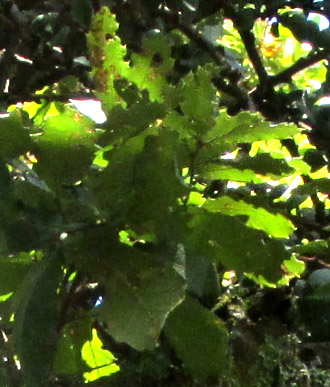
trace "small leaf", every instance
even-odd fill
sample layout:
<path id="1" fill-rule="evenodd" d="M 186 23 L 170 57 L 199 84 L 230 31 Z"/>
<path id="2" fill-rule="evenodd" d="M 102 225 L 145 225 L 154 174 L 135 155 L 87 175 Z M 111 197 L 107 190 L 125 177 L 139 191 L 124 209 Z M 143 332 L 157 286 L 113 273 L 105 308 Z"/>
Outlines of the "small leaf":
<path id="1" fill-rule="evenodd" d="M 201 255 L 196 251 L 195 251 L 188 248 L 185 256 L 185 275 L 187 283 L 187 289 L 189 293 L 197 296 L 203 303 L 203 305 L 212 307 L 215 303 L 220 294 L 219 279 L 214 263 L 210 261 L 207 257 Z"/>
<path id="2" fill-rule="evenodd" d="M 90 29 L 87 38 L 90 61 L 92 66 L 92 71 L 96 84 L 96 91 L 103 104 L 106 111 L 108 111 L 116 104 L 122 102 L 116 91 L 114 85 L 114 81 L 120 76 L 124 77 L 128 70 L 128 63 L 123 60 L 126 54 L 126 48 L 121 44 L 121 40 L 116 34 L 119 25 L 116 20 L 115 16 L 111 13 L 108 7 L 102 7 L 95 15 L 92 21 Z"/>
<path id="3" fill-rule="evenodd" d="M 81 351 L 82 359 L 86 362 L 89 367 L 94 369 L 90 372 L 84 372 L 84 378 L 88 381 L 93 381 L 105 376 L 108 376 L 114 373 L 119 371 L 119 366 L 114 363 L 115 359 L 113 355 L 110 351 L 103 349 L 103 344 L 99 338 L 96 329 L 92 329 L 92 339 L 84 344 Z"/>
<path id="4" fill-rule="evenodd" d="M 228 334 L 224 323 L 209 310 L 201 306 L 197 301 L 187 296 L 186 299 L 171 312 L 166 323 L 164 331 L 179 358 L 182 360 L 185 367 L 195 378 L 202 380 L 211 380 L 225 375 L 228 371 L 230 363 L 230 353 L 228 345 Z"/>
<path id="5" fill-rule="evenodd" d="M 216 120 L 215 126 L 211 129 L 208 132 L 203 138 L 205 142 L 218 140 L 228 144 L 235 144 L 239 142 L 251 142 L 264 140 L 285 139 L 290 137 L 300 132 L 299 128 L 295 125 L 286 123 L 277 124 L 273 124 L 265 120 L 260 113 L 241 112 L 235 116 L 231 117 L 223 110 L 222 110 Z"/>
<path id="6" fill-rule="evenodd" d="M 253 170 L 255 173 L 265 175 L 271 175 L 275 177 L 280 177 L 284 175 L 287 175 L 293 172 L 293 168 L 292 168 L 286 163 L 285 159 L 277 159 L 273 158 L 270 154 L 266 153 L 262 153 L 252 157 L 240 158 L 237 160 L 221 160 L 225 164 L 244 170 Z"/>
<path id="7" fill-rule="evenodd" d="M 205 129 L 214 123 L 214 116 L 216 105 L 216 90 L 210 79 L 210 75 L 205 68 L 200 68 L 194 73 L 189 73 L 184 79 L 184 81 L 182 93 L 184 101 L 181 105 L 183 111 L 189 118 L 199 122 L 205 123 Z"/>
<path id="8" fill-rule="evenodd" d="M 265 180 L 260 176 L 256 175 L 254 171 L 247 169 L 242 170 L 229 165 L 225 165 L 217 163 L 210 163 L 204 164 L 204 162 L 201 166 L 196 168 L 196 173 L 200 177 L 209 180 L 226 180 L 251 183 L 260 184 Z"/>
<path id="9" fill-rule="evenodd" d="M 164 98 L 165 89 L 169 86 L 166 80 L 166 76 L 173 67 L 174 61 L 171 57 L 171 49 L 168 38 L 167 39 L 166 35 L 153 31 L 147 36 L 145 36 L 142 42 L 142 54 L 133 53 L 131 61 L 132 65 L 128 74 L 127 78 L 136 84 L 139 88 L 148 90 L 150 99 L 152 101 L 162 101 Z"/>
<path id="10" fill-rule="evenodd" d="M 292 252 L 297 253 L 303 255 L 307 254 L 314 255 L 324 255 L 328 254 L 329 249 L 327 240 L 314 240 L 304 244 L 293 246 L 291 249 Z"/>
<path id="11" fill-rule="evenodd" d="M 81 374 L 88 369 L 83 363 L 81 353 L 82 348 L 84 344 L 92 339 L 92 330 L 93 320 L 91 316 L 85 315 L 87 316 L 81 316 L 66 325 L 61 331 L 61 337 L 58 343 L 56 355 L 54 362 L 54 371 L 58 374 Z"/>

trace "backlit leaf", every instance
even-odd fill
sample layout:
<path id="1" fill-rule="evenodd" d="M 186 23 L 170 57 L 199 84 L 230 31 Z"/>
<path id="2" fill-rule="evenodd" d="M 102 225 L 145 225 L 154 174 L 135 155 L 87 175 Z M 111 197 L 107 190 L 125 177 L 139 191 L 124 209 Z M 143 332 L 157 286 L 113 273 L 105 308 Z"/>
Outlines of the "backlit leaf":
<path id="1" fill-rule="evenodd" d="M 240 201 L 236 201 L 227 196 L 223 196 L 217 199 L 210 199 L 206 201 L 203 207 L 208 211 L 213 212 L 218 212 L 227 215 L 235 216 L 240 215 L 247 215 L 249 218 L 246 224 L 251 227 L 264 231 L 270 235 L 277 237 L 286 238 L 293 232 L 295 228 L 291 221 L 287 219 L 281 214 L 274 214 L 260 207 L 258 208 L 241 200 Z"/>

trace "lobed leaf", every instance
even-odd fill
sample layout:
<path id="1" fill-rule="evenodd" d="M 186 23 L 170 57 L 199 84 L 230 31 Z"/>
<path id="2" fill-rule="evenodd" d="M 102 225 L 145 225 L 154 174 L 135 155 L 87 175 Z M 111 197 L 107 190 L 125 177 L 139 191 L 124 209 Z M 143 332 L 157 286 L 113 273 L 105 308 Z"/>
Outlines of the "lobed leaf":
<path id="1" fill-rule="evenodd" d="M 265 209 L 260 207 L 258 208 L 241 200 L 240 201 L 236 201 L 227 196 L 223 196 L 217 199 L 208 199 L 203 206 L 208 212 L 218 212 L 227 215 L 235 216 L 240 215 L 247 215 L 249 218 L 246 225 L 264 231 L 270 235 L 281 238 L 288 238 L 295 228 L 291 221 L 280 214 L 274 214 L 269 212 Z"/>

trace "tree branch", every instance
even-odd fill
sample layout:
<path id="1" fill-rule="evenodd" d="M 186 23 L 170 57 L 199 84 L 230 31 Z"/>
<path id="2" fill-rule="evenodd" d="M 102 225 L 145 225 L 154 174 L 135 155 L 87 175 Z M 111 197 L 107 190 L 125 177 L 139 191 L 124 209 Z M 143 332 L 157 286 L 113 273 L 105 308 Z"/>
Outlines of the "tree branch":
<path id="1" fill-rule="evenodd" d="M 258 51 L 255 44 L 255 38 L 251 31 L 246 30 L 238 28 L 238 30 L 250 60 L 254 68 L 259 79 L 260 84 L 261 88 L 267 89 L 269 85 L 269 77 L 264 67 Z"/>
<path id="2" fill-rule="evenodd" d="M 173 26 L 173 29 L 179 30 L 198 46 L 202 50 L 208 53 L 218 66 L 221 67 L 222 73 L 221 77 L 215 77 L 213 81 L 215 85 L 219 90 L 224 92 L 239 100 L 241 102 L 246 106 L 253 106 L 253 103 L 246 90 L 239 86 L 239 82 L 232 83 L 223 79 L 224 73 L 229 80 L 231 75 L 233 75 L 235 79 L 243 77 L 238 68 L 240 66 L 234 66 L 231 60 L 226 57 L 225 52 L 225 48 L 219 45 L 216 46 L 203 37 L 203 35 L 197 29 L 192 26 L 188 26 L 182 23 L 178 15 L 164 10 L 158 10 L 158 15 L 165 20 L 168 24 Z"/>
<path id="3" fill-rule="evenodd" d="M 328 57 L 330 51 L 322 50 L 312 55 L 311 54 L 306 57 L 301 58 L 291 66 L 274 76 L 269 77 L 269 82 L 274 86 L 283 83 L 287 83 L 291 81 L 291 77 L 295 74 Z"/>

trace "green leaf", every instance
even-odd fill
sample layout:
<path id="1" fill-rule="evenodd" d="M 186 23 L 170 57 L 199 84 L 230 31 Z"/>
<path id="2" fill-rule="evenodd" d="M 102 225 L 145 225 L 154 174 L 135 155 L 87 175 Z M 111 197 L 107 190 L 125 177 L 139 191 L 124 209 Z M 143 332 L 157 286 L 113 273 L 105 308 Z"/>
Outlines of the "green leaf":
<path id="1" fill-rule="evenodd" d="M 168 87 L 168 84 L 166 80 L 166 76 L 172 69 L 174 61 L 171 57 L 171 49 L 169 41 L 166 35 L 153 31 L 147 36 L 145 36 L 142 42 L 142 54 L 133 53 L 131 60 L 132 65 L 127 77 L 130 81 L 134 82 L 139 88 L 148 90 L 150 99 L 152 101 L 163 101 L 165 91 Z"/>
<path id="2" fill-rule="evenodd" d="M 283 263 L 289 274 L 298 277 L 305 271 L 306 266 L 304 262 L 298 259 L 293 255 L 292 255 L 289 260 L 284 261 Z"/>
<path id="3" fill-rule="evenodd" d="M 196 378 L 205 381 L 224 376 L 228 371 L 230 360 L 230 353 L 228 344 L 228 334 L 224 323 L 209 310 L 201 306 L 197 301 L 187 296 L 186 299 L 171 312 L 169 316 L 164 329 L 166 336 L 172 345 L 176 353 L 183 363 L 186 369 Z"/>
<path id="4" fill-rule="evenodd" d="M 274 177 L 280 177 L 284 175 L 288 175 L 293 172 L 293 168 L 288 165 L 284 159 L 277 159 L 273 158 L 270 154 L 266 153 L 262 153 L 252 157 L 239 158 L 236 160 L 222 160 L 222 163 L 242 170 L 251 170 L 258 174 L 265 175 L 270 175 Z M 234 180 L 233 178 L 229 180 Z"/>
<path id="5" fill-rule="evenodd" d="M 240 201 L 236 201 L 227 196 L 223 196 L 217 199 L 210 199 L 206 201 L 203 207 L 210 212 L 218 212 L 227 215 L 235 216 L 240 215 L 247 215 L 249 218 L 246 225 L 264 231 L 270 235 L 282 238 L 287 238 L 294 231 L 295 227 L 290 220 L 286 219 L 282 214 L 274 214 L 269 212 L 263 208 L 258 208 L 241 200 Z"/>
<path id="6" fill-rule="evenodd" d="M 176 208 L 178 199 L 186 193 L 187 189 L 177 177 L 174 163 L 177 152 L 178 143 L 176 134 L 169 131 L 162 131 L 160 135 L 148 135 L 148 133 L 158 133 L 158 128 L 150 128 L 141 135 L 132 138 L 119 148 L 110 153 L 108 166 L 99 177 L 95 188 L 95 194 L 99 199 L 103 209 L 117 221 L 123 220 L 130 228 L 141 227 L 149 227 L 157 223 L 161 218 L 163 223 L 169 218 L 170 208 Z"/>
<path id="7" fill-rule="evenodd" d="M 114 144 L 116 141 L 121 143 L 130 138 L 137 135 L 151 125 L 155 123 L 157 119 L 163 118 L 165 114 L 165 106 L 157 102 L 152 102 L 145 100 L 133 104 L 127 109 L 119 105 L 116 106 L 112 109 L 105 127 L 105 132 L 99 138 L 98 142 L 101 146 L 105 146 L 109 144 Z"/>
<path id="8" fill-rule="evenodd" d="M 328 242 L 325 240 L 319 239 L 321 240 L 317 240 L 311 241 L 307 243 L 294 246 L 291 249 L 292 252 L 302 254 L 300 255 L 308 254 L 317 255 L 321 255 L 328 254 L 328 250 L 329 250 L 328 246 Z"/>
<path id="9" fill-rule="evenodd" d="M 241 221 L 237 218 L 217 213 L 208 213 L 199 208 L 195 208 L 190 210 L 193 216 L 189 224 L 190 230 L 190 234 L 186 243 L 215 262 L 219 262 L 230 270 L 235 270 L 242 273 L 252 273 L 263 276 L 270 282 L 276 282 L 281 276 L 281 265 L 283 261 L 289 259 L 289 255 L 281 241 L 274 239 L 269 239 L 266 233 L 248 227 Z"/>
<path id="10" fill-rule="evenodd" d="M 307 20 L 305 15 L 301 13 L 295 12 L 287 12 L 280 15 L 279 20 L 285 27 L 289 28 L 297 40 L 303 42 L 308 42 L 313 44 L 317 44 L 321 36 L 319 29 L 319 27 L 315 22 Z"/>
<path id="11" fill-rule="evenodd" d="M 203 305 L 212 307 L 215 303 L 220 293 L 220 287 L 219 285 L 220 281 L 214 263 L 206 257 L 201 255 L 197 251 L 191 250 L 188 246 L 185 256 L 185 275 L 189 294 L 193 294 L 199 298 L 203 303 Z"/>
<path id="12" fill-rule="evenodd" d="M 93 381 L 105 376 L 108 376 L 114 373 L 119 371 L 119 366 L 114 363 L 115 359 L 113 355 L 110 351 L 103 349 L 103 344 L 99 338 L 96 329 L 92 329 L 92 339 L 84 344 L 81 351 L 82 359 L 86 362 L 89 367 L 94 369 L 90 372 L 84 372 L 84 378 L 88 381 Z"/>
<path id="13" fill-rule="evenodd" d="M 57 374 L 81 374 L 88 369 L 83 363 L 81 351 L 84 344 L 92 339 L 92 330 L 93 320 L 91 316 L 86 315 L 84 316 L 80 316 L 68 324 L 62 329 L 60 338 L 57 346 L 57 350 L 54 362 L 54 372 Z"/>
<path id="14" fill-rule="evenodd" d="M 38 264 L 36 269 L 25 281 L 21 293 L 21 297 L 15 317 L 14 336 L 15 349 L 17 352 L 22 368 L 25 386 L 30 387 L 47 386 L 50 371 L 56 351 L 57 335 L 56 328 L 59 303 L 59 297 L 57 290 L 63 274 L 61 266 L 64 258 L 62 250 L 56 249 L 51 256 L 47 256 Z"/>
<path id="15" fill-rule="evenodd" d="M 290 137 L 300 132 L 299 128 L 295 125 L 286 123 L 277 124 L 273 124 L 265 120 L 260 113 L 253 113 L 245 111 L 240 113 L 235 116 L 230 116 L 223 110 L 221 110 L 219 116 L 217 117 L 215 126 L 207 132 L 203 139 L 206 142 L 218 140 L 225 143 L 230 144 L 241 142 L 251 142 L 264 140 L 285 139 Z"/>
<path id="16" fill-rule="evenodd" d="M 139 350 L 150 350 L 154 348 L 158 340 L 160 332 L 168 314 L 184 297 L 183 280 L 169 264 L 164 265 L 135 252 L 133 248 L 126 248 L 126 253 L 112 264 L 105 278 L 107 297 L 101 311 L 101 317 L 107 324 L 110 333 L 117 341 L 126 343 Z"/>
<path id="17" fill-rule="evenodd" d="M 86 117 L 81 116 L 75 112 L 67 109 L 63 114 L 53 117 L 47 119 L 43 128 L 43 134 L 37 138 L 38 151 L 36 153 L 38 161 L 35 167 L 36 172 L 52 187 L 56 187 L 60 185 L 69 185 L 73 184 L 82 178 L 93 161 L 94 155 L 94 140 L 96 136 L 93 131 L 94 127 L 94 123 Z"/>
<path id="18" fill-rule="evenodd" d="M 121 103 L 121 99 L 116 92 L 114 85 L 114 81 L 119 77 L 125 77 L 128 70 L 128 63 L 123 60 L 126 54 L 126 48 L 121 44 L 121 40 L 116 34 L 119 25 L 116 20 L 115 16 L 111 13 L 108 7 L 102 7 L 95 15 L 91 24 L 90 30 L 87 36 L 90 61 L 92 66 L 92 71 L 96 84 L 96 90 L 98 97 L 102 100 L 105 110 L 108 111 L 117 103 Z"/>
<path id="19" fill-rule="evenodd" d="M 319 178 L 321 179 L 316 179 L 312 181 L 299 186 L 292 191 L 292 194 L 297 195 L 306 195 L 304 194 L 310 195 L 317 194 L 315 193 L 320 192 L 326 194 L 330 194 L 330 180 L 327 178 Z"/>
<path id="20" fill-rule="evenodd" d="M 204 68 L 200 68 L 194 73 L 190 73 L 184 78 L 182 90 L 183 101 L 181 105 L 183 112 L 191 119 L 205 124 L 205 130 L 214 123 L 214 117 L 216 109 L 216 89 L 211 81 L 209 72 Z"/>
<path id="21" fill-rule="evenodd" d="M 11 292 L 15 292 L 22 283 L 26 275 L 33 265 L 34 265 L 33 258 L 30 254 L 22 252 L 15 256 L 1 257 L 0 260 L 0 268 L 1 266 L 0 275 L 0 295 L 4 295 Z"/>
<path id="22" fill-rule="evenodd" d="M 211 180 L 226 180 L 251 183 L 260 184 L 265 180 L 261 176 L 257 176 L 255 172 L 251 170 L 247 169 L 242 170 L 228 165 L 222 165 L 218 163 L 210 163 L 204 164 L 203 162 L 202 165 L 196 168 L 196 174 L 200 177 L 204 179 Z"/>
<path id="23" fill-rule="evenodd" d="M 20 111 L 18 110 L 14 110 L 9 117 L 0 117 L 0 158 L 10 158 L 21 155 L 27 152 L 31 143 L 28 131 L 24 128 Z"/>

